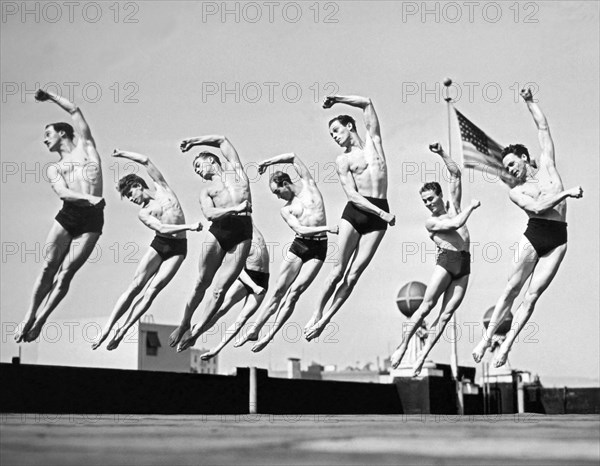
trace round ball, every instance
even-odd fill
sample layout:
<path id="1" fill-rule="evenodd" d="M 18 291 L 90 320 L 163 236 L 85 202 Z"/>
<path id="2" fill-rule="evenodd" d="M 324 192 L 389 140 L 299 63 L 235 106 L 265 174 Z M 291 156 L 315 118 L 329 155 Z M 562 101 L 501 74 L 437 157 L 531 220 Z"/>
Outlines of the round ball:
<path id="1" fill-rule="evenodd" d="M 420 282 L 415 281 L 411 281 L 402 286 L 397 295 L 396 301 L 398 308 L 403 315 L 410 318 L 422 303 L 426 289 L 426 285 Z"/>
<path id="2" fill-rule="evenodd" d="M 443 84 L 446 86 L 450 86 L 452 83 L 452 79 L 448 77 L 447 77 L 443 80 Z"/>
<path id="3" fill-rule="evenodd" d="M 513 317 L 511 313 L 508 313 L 504 320 L 500 324 L 496 330 L 495 334 L 503 336 L 506 335 L 511 328 L 512 324 Z M 494 310 L 494 305 L 485 312 L 483 319 L 483 323 L 485 328 L 487 329 L 489 325 L 490 320 Z"/>

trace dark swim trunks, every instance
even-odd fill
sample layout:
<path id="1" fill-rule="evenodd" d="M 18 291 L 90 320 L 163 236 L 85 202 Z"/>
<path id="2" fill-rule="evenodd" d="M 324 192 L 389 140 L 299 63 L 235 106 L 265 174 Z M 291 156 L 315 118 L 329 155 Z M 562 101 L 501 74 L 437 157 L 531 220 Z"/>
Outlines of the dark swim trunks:
<path id="1" fill-rule="evenodd" d="M 95 206 L 80 206 L 73 203 L 65 201 L 61 209 L 54 219 L 74 238 L 80 236 L 85 233 L 102 233 L 104 222 L 103 209 L 105 205 L 104 200 Z"/>
<path id="2" fill-rule="evenodd" d="M 567 223 L 565 222 L 538 218 L 530 218 L 524 235 L 529 241 L 534 248 L 538 256 L 541 257 L 547 254 L 560 245 L 567 243 Z"/>
<path id="3" fill-rule="evenodd" d="M 252 240 L 252 219 L 250 215 L 231 215 L 218 220 L 213 221 L 209 230 L 216 238 L 223 250 L 229 251 L 239 244 L 246 240 Z"/>
<path id="4" fill-rule="evenodd" d="M 150 246 L 157 252 L 163 261 L 175 256 L 182 255 L 185 257 L 187 254 L 187 238 L 172 238 L 156 235 Z"/>
<path id="5" fill-rule="evenodd" d="M 471 256 L 468 251 L 455 251 L 442 248 L 438 248 L 436 260 L 436 264 L 444 268 L 451 276 L 453 280 L 455 280 L 470 274 L 470 266 Z"/>
<path id="6" fill-rule="evenodd" d="M 363 235 L 370 232 L 386 230 L 388 226 L 388 223 L 378 216 L 360 209 L 350 202 L 346 205 L 341 218 L 347 220 L 359 234 Z M 384 211 L 389 213 L 389 205 L 387 199 L 381 199 L 369 197 L 364 197 L 370 202 Z"/>
<path id="7" fill-rule="evenodd" d="M 265 293 L 268 289 L 269 279 L 270 275 L 269 273 L 257 271 L 245 268 L 244 270 L 252 280 L 254 284 L 265 289 Z M 254 294 L 253 289 L 249 286 L 242 282 L 249 294 Z"/>
<path id="8" fill-rule="evenodd" d="M 321 261 L 325 260 L 327 253 L 327 236 L 309 237 L 297 235 L 290 247 L 289 251 L 301 259 L 304 264 L 307 260 L 316 259 Z"/>

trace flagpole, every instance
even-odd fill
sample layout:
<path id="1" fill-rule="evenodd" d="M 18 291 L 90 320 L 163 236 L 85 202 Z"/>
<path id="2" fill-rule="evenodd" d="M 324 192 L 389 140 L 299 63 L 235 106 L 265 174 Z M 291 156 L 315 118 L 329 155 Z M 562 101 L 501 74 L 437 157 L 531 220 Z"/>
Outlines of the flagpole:
<path id="1" fill-rule="evenodd" d="M 450 321 L 451 347 L 451 368 L 452 374 L 456 382 L 457 398 L 457 406 L 458 414 L 464 414 L 464 407 L 462 389 L 458 374 L 458 360 L 456 328 L 456 319 L 454 314 Z M 445 89 L 445 95 L 444 99 L 447 105 L 447 116 L 448 138 L 448 153 L 452 158 L 451 131 L 451 121 L 452 99 L 449 92 L 449 88 L 452 84 L 452 80 L 449 78 L 445 78 L 443 82 Z"/>

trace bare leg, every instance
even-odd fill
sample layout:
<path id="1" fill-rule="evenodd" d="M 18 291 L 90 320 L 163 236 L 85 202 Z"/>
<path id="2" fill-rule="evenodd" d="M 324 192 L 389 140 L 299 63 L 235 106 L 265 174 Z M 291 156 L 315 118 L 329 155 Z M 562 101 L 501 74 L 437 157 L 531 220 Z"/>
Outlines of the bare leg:
<path id="1" fill-rule="evenodd" d="M 511 271 L 508 282 L 495 307 L 488 326 L 482 339 L 474 349 L 472 353 L 475 362 L 480 362 L 491 344 L 493 336 L 498 326 L 510 311 L 515 300 L 526 281 L 532 273 L 537 263 L 537 254 L 527 239 L 523 236 L 519 244 L 519 250 L 517 259 Z"/>
<path id="2" fill-rule="evenodd" d="M 415 313 L 413 314 L 408 323 L 408 332 L 403 327 L 402 336 L 402 341 L 391 357 L 391 364 L 394 369 L 399 366 L 406 351 L 408 343 L 418 328 L 420 328 L 422 323 L 425 318 L 435 306 L 439 298 L 448 287 L 451 282 L 450 274 L 441 266 L 436 265 L 431 279 L 426 289 L 423 301 Z"/>
<path id="3" fill-rule="evenodd" d="M 435 333 L 433 337 L 430 335 L 425 346 L 422 350 L 414 366 L 414 371 L 413 376 L 418 376 L 427 357 L 443 333 L 452 316 L 463 300 L 469 280 L 469 276 L 467 275 L 451 282 L 445 291 L 439 315 L 436 320 Z"/>
<path id="4" fill-rule="evenodd" d="M 306 339 L 309 341 L 319 336 L 333 317 L 339 310 L 349 297 L 360 277 L 372 259 L 379 245 L 385 234 L 385 231 L 374 231 L 361 236 L 360 237 L 356 251 L 343 282 L 337 290 L 330 308 L 324 316 L 316 322 L 306 335 Z"/>
<path id="5" fill-rule="evenodd" d="M 45 262 L 41 273 L 36 280 L 33 290 L 31 303 L 24 320 L 19 331 L 15 335 L 16 342 L 23 342 L 25 336 L 34 324 L 38 308 L 51 291 L 54 285 L 54 279 L 59 270 L 62 263 L 69 250 L 72 238 L 68 232 L 55 220 L 48 234 L 45 244 L 50 246 L 47 254 L 44 258 Z"/>
<path id="6" fill-rule="evenodd" d="M 285 296 L 284 301 L 279 310 L 275 324 L 268 334 L 253 346 L 252 351 L 255 352 L 261 351 L 271 340 L 293 313 L 297 301 L 304 291 L 308 288 L 315 278 L 323 265 L 323 261 L 313 259 L 308 261 L 303 265 L 301 270 L 297 277 L 293 282 L 288 292 Z"/>
<path id="7" fill-rule="evenodd" d="M 141 299 L 136 302 L 123 327 L 118 331 L 116 336 L 111 341 L 107 347 L 108 351 L 116 348 L 129 330 L 151 306 L 153 301 L 160 292 L 172 279 L 180 267 L 184 260 L 185 256 L 178 255 L 163 261 L 158 270 L 151 280 Z"/>
<path id="8" fill-rule="evenodd" d="M 203 299 L 207 288 L 211 285 L 212 281 L 220 266 L 226 253 L 220 246 L 218 242 L 212 233 L 208 232 L 203 246 L 203 250 L 199 262 L 199 275 L 192 293 L 185 306 L 184 315 L 180 324 L 176 330 L 170 334 L 169 345 L 174 348 L 179 342 L 183 336 L 191 327 L 191 319 L 198 306 Z"/>
<path id="9" fill-rule="evenodd" d="M 249 239 L 239 244 L 234 248 L 226 253 L 218 272 L 212 294 L 209 296 L 199 321 L 189 333 L 187 332 L 181 339 L 177 349 L 178 352 L 183 351 L 193 345 L 198 337 L 208 329 L 206 325 L 213 317 L 223 303 L 226 293 L 242 271 L 251 247 L 251 240 Z"/>
<path id="10" fill-rule="evenodd" d="M 100 233 L 85 233 L 71 242 L 71 251 L 65 256 L 60 269 L 56 275 L 56 284 L 50 293 L 47 301 L 41 311 L 39 316 L 29 331 L 25 336 L 24 341 L 34 341 L 39 335 L 43 326 L 52 312 L 68 292 L 70 284 L 75 274 L 87 260 L 92 252 L 100 236 Z"/>
<path id="11" fill-rule="evenodd" d="M 264 299 L 265 295 L 264 293 L 259 295 L 253 294 L 248 295 L 243 308 L 235 322 L 228 328 L 220 344 L 212 350 L 200 356 L 202 360 L 208 360 L 216 355 L 236 336 L 248 320 L 256 311 L 260 306 Z"/>
<path id="12" fill-rule="evenodd" d="M 110 332 L 116 323 L 131 305 L 133 300 L 143 289 L 147 283 L 154 275 L 160 267 L 162 260 L 158 254 L 153 248 L 149 248 L 143 257 L 135 273 L 133 281 L 126 290 L 118 299 L 109 318 L 109 319 L 98 338 L 92 345 L 93 350 L 97 349 L 106 339 L 109 336 Z"/>
<path id="13" fill-rule="evenodd" d="M 308 333 L 323 316 L 323 312 L 329 300 L 335 291 L 337 285 L 343 278 L 349 263 L 357 247 L 360 237 L 360 235 L 348 221 L 341 219 L 339 226 L 339 233 L 338 242 L 340 249 L 340 259 L 335 265 L 325 281 L 324 288 L 319 299 L 317 310 L 313 314 L 305 326 L 304 333 Z"/>
<path id="14" fill-rule="evenodd" d="M 502 344 L 495 357 L 494 362 L 494 367 L 500 367 L 505 364 L 509 353 L 515 340 L 526 324 L 531 316 L 533 312 L 538 299 L 547 288 L 554 278 L 565 255 L 568 246 L 565 244 L 556 248 L 546 255 L 540 258 L 533 273 L 532 279 L 526 292 L 523 301 L 516 312 L 513 320 L 513 324 L 506 336 L 506 340 Z"/>
<path id="15" fill-rule="evenodd" d="M 288 254 L 289 260 L 284 260 L 281 266 L 275 290 L 267 304 L 260 313 L 256 325 L 252 325 L 252 330 L 237 343 L 233 346 L 239 347 L 249 341 L 254 341 L 258 340 L 259 333 L 270 317 L 276 313 L 280 306 L 283 299 L 303 266 L 301 259 L 292 254 Z"/>
<path id="16" fill-rule="evenodd" d="M 244 285 L 238 280 L 236 280 L 227 293 L 224 300 L 223 304 L 219 310 L 207 324 L 207 328 L 211 328 L 223 317 L 238 303 L 244 299 L 248 296 L 248 292 Z"/>

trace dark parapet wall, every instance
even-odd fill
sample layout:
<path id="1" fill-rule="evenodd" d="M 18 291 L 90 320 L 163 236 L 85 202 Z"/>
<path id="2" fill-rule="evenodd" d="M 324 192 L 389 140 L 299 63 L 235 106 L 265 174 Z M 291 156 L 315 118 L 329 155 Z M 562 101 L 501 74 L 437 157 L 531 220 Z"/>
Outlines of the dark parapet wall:
<path id="1" fill-rule="evenodd" d="M 2 382 L 0 388 L 0 412 L 42 413 L 125 414 L 243 414 L 248 412 L 249 369 L 238 369 L 237 376 L 208 375 L 147 371 L 13 364 L 0 364 Z"/>
<path id="2" fill-rule="evenodd" d="M 266 370 L 258 370 L 257 374 L 258 412 L 268 414 L 403 414 L 402 407 L 398 393 L 394 384 L 363 383 L 351 382 L 272 378 L 268 377 Z"/>
<path id="3" fill-rule="evenodd" d="M 541 386 L 527 386 L 524 393 L 525 399 L 525 411 L 529 412 L 547 414 L 600 414 L 600 388 L 545 388 Z"/>

